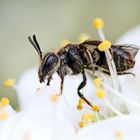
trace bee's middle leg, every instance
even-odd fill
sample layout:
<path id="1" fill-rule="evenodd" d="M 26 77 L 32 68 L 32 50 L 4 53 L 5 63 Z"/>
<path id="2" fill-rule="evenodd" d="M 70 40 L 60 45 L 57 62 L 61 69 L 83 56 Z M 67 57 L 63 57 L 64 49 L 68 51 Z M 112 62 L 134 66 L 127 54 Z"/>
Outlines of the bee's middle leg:
<path id="1" fill-rule="evenodd" d="M 81 89 L 86 85 L 87 81 L 87 79 L 84 71 L 84 69 L 82 73 L 83 77 L 83 80 L 78 87 L 78 89 L 77 89 L 79 97 L 85 101 L 89 106 L 93 107 L 91 103 L 84 97 L 83 93 L 80 92 Z"/>

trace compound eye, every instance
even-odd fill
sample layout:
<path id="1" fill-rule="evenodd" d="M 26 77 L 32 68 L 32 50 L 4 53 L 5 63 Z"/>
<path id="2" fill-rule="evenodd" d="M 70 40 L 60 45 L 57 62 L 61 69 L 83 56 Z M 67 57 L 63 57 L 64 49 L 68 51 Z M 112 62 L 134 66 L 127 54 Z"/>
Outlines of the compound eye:
<path id="1" fill-rule="evenodd" d="M 45 57 L 44 59 L 43 70 L 45 73 L 53 73 L 56 69 L 59 63 L 59 59 L 58 56 L 53 53 L 48 53 Z"/>

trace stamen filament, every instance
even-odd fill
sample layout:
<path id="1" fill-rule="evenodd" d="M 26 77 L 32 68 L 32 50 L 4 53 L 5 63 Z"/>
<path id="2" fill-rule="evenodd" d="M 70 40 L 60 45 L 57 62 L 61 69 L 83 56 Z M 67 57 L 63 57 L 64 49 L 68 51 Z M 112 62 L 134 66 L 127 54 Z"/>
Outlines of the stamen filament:
<path id="1" fill-rule="evenodd" d="M 95 115 L 98 123 L 100 120 L 98 114 L 98 112 L 95 112 Z"/>
<path id="2" fill-rule="evenodd" d="M 115 64 L 113 58 L 112 60 L 112 55 L 110 53 L 108 49 L 105 51 L 105 55 L 107 60 L 108 65 L 112 80 L 113 87 L 118 91 L 119 91 L 119 83 L 117 77 L 117 73 Z M 93 24 L 96 29 L 97 29 L 97 33 L 98 33 L 100 39 L 103 41 L 105 40 L 105 36 L 102 29 L 104 27 L 104 23 L 103 23 L 102 19 L 97 18 L 97 19 L 94 20 Z"/>
<path id="3" fill-rule="evenodd" d="M 110 104 L 108 100 L 106 98 L 104 99 L 103 99 L 105 103 L 115 114 L 120 115 L 124 115 L 120 112 Z"/>
<path id="4" fill-rule="evenodd" d="M 129 103 L 139 108 L 140 108 L 140 104 L 124 96 L 117 91 L 110 87 L 106 84 L 103 82 L 102 81 L 102 85 L 113 93 L 117 96 L 124 100 L 124 101 Z"/>
<path id="5" fill-rule="evenodd" d="M 113 87 L 118 91 L 119 91 L 119 87 L 118 83 L 117 74 L 116 68 L 113 58 L 112 60 L 112 55 L 110 53 L 108 48 L 105 52 L 105 54 L 107 61 L 109 69 L 112 79 Z M 98 29 L 97 31 L 99 36 L 102 41 L 106 40 L 105 39 L 105 37 L 102 29 Z"/>

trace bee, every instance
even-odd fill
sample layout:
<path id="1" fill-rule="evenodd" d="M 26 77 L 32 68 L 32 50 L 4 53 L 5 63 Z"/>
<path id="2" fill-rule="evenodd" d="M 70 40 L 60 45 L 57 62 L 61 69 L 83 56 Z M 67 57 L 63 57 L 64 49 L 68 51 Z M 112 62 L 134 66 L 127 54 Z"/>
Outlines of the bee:
<path id="1" fill-rule="evenodd" d="M 43 57 L 43 55 L 38 42 L 35 35 L 33 35 L 32 39 L 29 35 L 28 39 L 37 52 L 40 58 L 41 62 L 38 72 L 39 79 L 40 83 L 45 82 L 46 78 L 47 80 L 47 85 L 50 85 L 50 82 L 54 73 L 57 72 L 60 77 L 61 81 L 60 88 L 60 95 L 62 94 L 63 88 L 64 79 L 66 75 L 77 75 L 81 73 L 83 78 L 77 89 L 77 92 L 80 98 L 84 100 L 88 105 L 92 107 L 92 104 L 85 98 L 83 94 L 80 90 L 86 85 L 87 81 L 86 75 L 85 72 L 86 69 L 91 71 L 93 74 L 97 71 L 103 72 L 104 73 L 108 75 L 110 75 L 108 64 L 106 59 L 105 52 L 102 52 L 98 50 L 98 46 L 101 42 L 102 41 L 92 40 L 87 40 L 81 43 L 77 44 L 68 44 L 60 49 L 57 53 L 51 52 L 46 53 Z M 135 64 L 135 60 L 134 59 L 139 49 L 136 47 L 132 45 L 112 45 L 110 49 L 109 50 L 111 54 L 115 64 L 117 72 L 117 75 L 131 74 L 133 73 L 127 72 L 127 71 L 132 68 L 133 68 Z"/>

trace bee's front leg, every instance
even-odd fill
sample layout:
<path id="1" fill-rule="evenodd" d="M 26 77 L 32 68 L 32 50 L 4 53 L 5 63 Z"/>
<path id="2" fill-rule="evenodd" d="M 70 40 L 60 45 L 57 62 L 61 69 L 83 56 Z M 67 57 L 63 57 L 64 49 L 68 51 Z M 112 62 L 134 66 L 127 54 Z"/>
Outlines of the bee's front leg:
<path id="1" fill-rule="evenodd" d="M 49 76 L 47 79 L 47 86 L 51 85 L 50 84 L 51 79 L 52 81 L 52 76 Z"/>
<path id="2" fill-rule="evenodd" d="M 64 85 L 63 87 L 64 83 L 64 76 L 61 76 L 63 77 L 59 77 L 61 78 L 61 82 L 60 91 L 59 95 L 62 95 L 63 89 Z"/>

